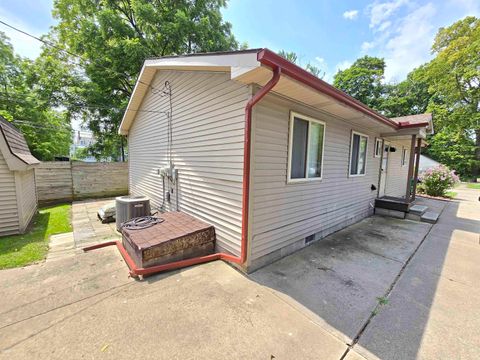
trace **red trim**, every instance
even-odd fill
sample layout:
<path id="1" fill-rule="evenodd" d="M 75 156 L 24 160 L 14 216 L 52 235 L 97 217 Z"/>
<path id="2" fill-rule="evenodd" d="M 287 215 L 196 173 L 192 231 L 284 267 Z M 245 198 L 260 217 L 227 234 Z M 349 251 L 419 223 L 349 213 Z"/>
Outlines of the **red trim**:
<path id="1" fill-rule="evenodd" d="M 263 49 L 257 53 L 257 60 L 263 64 L 272 68 L 281 68 L 282 74 L 286 75 L 319 91 L 381 122 L 396 129 L 399 128 L 398 124 L 386 117 L 376 112 L 357 100 L 348 95 L 296 65 L 273 52 L 267 49 Z"/>
<path id="2" fill-rule="evenodd" d="M 267 84 L 250 98 L 245 107 L 244 153 L 243 178 L 242 211 L 242 228 L 240 257 L 224 253 L 217 253 L 201 257 L 198 257 L 170 263 L 146 268 L 138 268 L 120 241 L 113 241 L 84 248 L 84 252 L 112 245 L 116 245 L 130 269 L 130 274 L 135 277 L 147 275 L 194 265 L 216 260 L 223 260 L 239 264 L 244 264 L 247 258 L 249 207 L 250 184 L 251 142 L 252 114 L 252 108 L 257 103 L 277 84 L 280 78 L 281 72 L 280 68 L 275 67 L 273 76 Z"/>
<path id="3" fill-rule="evenodd" d="M 401 129 L 410 128 L 425 127 L 429 126 L 429 122 L 415 123 L 403 122 L 399 122 L 399 128 Z"/>
<path id="4" fill-rule="evenodd" d="M 250 164 L 251 142 L 251 126 L 252 108 L 257 103 L 280 81 L 281 71 L 279 67 L 274 67 L 274 72 L 272 77 L 269 82 L 254 95 L 249 100 L 245 108 L 245 124 L 244 147 L 243 185 L 242 210 L 242 230 L 241 253 L 242 264 L 244 263 L 247 257 L 248 230 L 249 212 L 250 179 Z"/>

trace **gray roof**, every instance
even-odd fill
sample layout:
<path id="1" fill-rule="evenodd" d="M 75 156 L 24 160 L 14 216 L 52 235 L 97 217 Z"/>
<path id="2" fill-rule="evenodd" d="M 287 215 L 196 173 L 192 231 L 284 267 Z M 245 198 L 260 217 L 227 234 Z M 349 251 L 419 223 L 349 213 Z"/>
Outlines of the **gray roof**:
<path id="1" fill-rule="evenodd" d="M 1 116 L 0 117 L 0 131 L 2 135 L 5 139 L 9 149 L 12 154 L 13 155 L 28 165 L 33 165 L 41 162 L 31 154 L 26 141 L 23 135 L 20 130 Z"/>

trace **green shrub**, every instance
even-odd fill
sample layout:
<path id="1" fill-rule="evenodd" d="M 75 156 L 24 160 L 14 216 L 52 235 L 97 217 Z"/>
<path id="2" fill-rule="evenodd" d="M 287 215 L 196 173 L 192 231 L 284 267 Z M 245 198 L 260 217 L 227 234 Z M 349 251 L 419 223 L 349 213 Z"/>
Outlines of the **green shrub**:
<path id="1" fill-rule="evenodd" d="M 420 175 L 419 178 L 420 183 L 418 186 L 419 191 L 431 196 L 440 196 L 445 197 L 447 190 L 454 186 L 459 181 L 459 177 L 455 173 L 454 171 L 450 171 L 447 167 L 441 165 L 437 167 L 429 169 Z"/>

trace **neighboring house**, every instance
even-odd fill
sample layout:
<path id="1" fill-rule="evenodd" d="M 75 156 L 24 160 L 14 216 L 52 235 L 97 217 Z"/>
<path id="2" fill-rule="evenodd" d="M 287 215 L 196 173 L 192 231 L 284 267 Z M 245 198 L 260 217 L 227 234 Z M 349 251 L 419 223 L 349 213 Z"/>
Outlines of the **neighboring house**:
<path id="1" fill-rule="evenodd" d="M 420 155 L 419 170 L 420 173 L 424 172 L 429 169 L 432 168 L 434 168 L 442 165 L 442 164 L 424 155 Z"/>
<path id="2" fill-rule="evenodd" d="M 92 132 L 84 130 L 75 130 L 73 134 L 73 139 L 72 144 L 70 150 L 70 155 L 72 158 L 76 155 L 78 150 L 82 150 L 87 148 L 94 144 L 95 142 L 94 136 Z M 95 162 L 96 160 L 94 156 L 90 156 L 80 159 L 80 160 L 88 162 Z"/>
<path id="3" fill-rule="evenodd" d="M 388 195 L 411 200 L 411 189 L 407 184 L 414 174 L 414 152 L 431 127 L 431 120 L 419 121 L 387 118 L 267 49 L 191 55 L 147 60 L 144 64 L 119 130 L 120 134 L 128 135 L 129 153 L 129 187 L 132 195 L 146 195 L 152 200 L 152 208 L 182 211 L 215 225 L 218 250 L 237 256 L 244 270 L 251 271 L 372 214 L 376 197 Z M 178 171 L 178 182 L 173 174 L 169 167 Z M 167 113 L 173 113 L 170 124 Z M 171 90 L 171 109 L 168 86 Z"/>
<path id="4" fill-rule="evenodd" d="M 26 229 L 35 214 L 37 207 L 37 201 L 34 168 L 39 162 L 30 152 L 24 137 L 22 133 L 13 125 L 0 116 L 0 236 L 10 234 L 23 233 Z"/>

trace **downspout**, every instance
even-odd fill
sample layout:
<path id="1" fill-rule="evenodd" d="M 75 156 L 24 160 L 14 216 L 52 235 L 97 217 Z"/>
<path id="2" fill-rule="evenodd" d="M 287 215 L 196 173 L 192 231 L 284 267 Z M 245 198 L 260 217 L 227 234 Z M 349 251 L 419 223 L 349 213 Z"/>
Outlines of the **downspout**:
<path id="1" fill-rule="evenodd" d="M 210 255 L 183 260 L 166 264 L 145 268 L 138 268 L 135 264 L 133 260 L 123 246 L 121 241 L 115 241 L 99 244 L 84 248 L 83 250 L 87 251 L 113 245 L 116 245 L 130 269 L 131 276 L 137 277 L 190 266 L 216 260 L 223 260 L 242 265 L 246 262 L 247 256 L 249 212 L 250 180 L 251 156 L 251 140 L 252 118 L 252 107 L 256 104 L 278 83 L 281 75 L 281 68 L 276 65 L 273 69 L 273 75 L 269 82 L 249 99 L 245 107 L 244 151 L 243 178 L 242 211 L 242 223 L 241 242 L 240 257 L 224 253 L 215 253 Z"/>
<path id="2" fill-rule="evenodd" d="M 259 102 L 279 81 L 281 74 L 281 68 L 276 66 L 273 70 L 273 75 L 269 82 L 254 95 L 249 100 L 245 108 L 245 120 L 244 153 L 243 180 L 242 217 L 242 228 L 241 251 L 241 264 L 245 263 L 247 256 L 248 230 L 249 218 L 249 200 L 250 192 L 251 144 L 252 111 L 253 106 Z"/>

